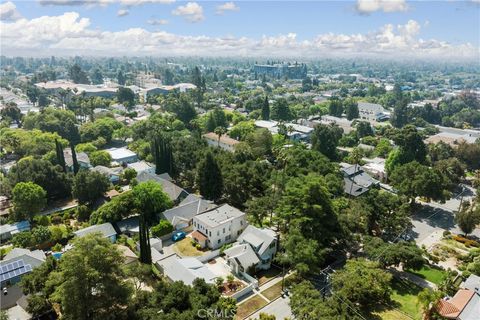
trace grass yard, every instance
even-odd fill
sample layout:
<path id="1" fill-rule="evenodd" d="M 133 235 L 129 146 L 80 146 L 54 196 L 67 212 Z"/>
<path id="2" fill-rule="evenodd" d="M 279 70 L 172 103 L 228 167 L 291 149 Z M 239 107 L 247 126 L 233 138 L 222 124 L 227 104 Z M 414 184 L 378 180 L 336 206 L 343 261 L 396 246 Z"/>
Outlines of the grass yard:
<path id="1" fill-rule="evenodd" d="M 412 319 L 395 309 L 389 309 L 391 310 L 386 310 L 378 312 L 374 312 L 373 315 L 377 316 L 383 320 L 410 320 Z"/>
<path id="2" fill-rule="evenodd" d="M 239 320 L 243 319 L 246 317 L 257 310 L 265 306 L 268 303 L 263 298 L 258 295 L 254 295 L 254 296 L 246 300 L 239 305 L 238 304 L 237 313 L 234 319 Z"/>
<path id="3" fill-rule="evenodd" d="M 194 256 L 199 256 L 203 255 L 203 252 L 199 250 L 191 244 L 191 238 L 185 238 L 180 241 L 176 242 L 173 247 L 174 251 L 180 255 L 181 256 L 191 257 Z"/>
<path id="4" fill-rule="evenodd" d="M 271 268 L 267 270 L 263 270 L 259 272 L 258 271 L 257 277 L 258 275 L 258 280 L 259 286 L 260 286 L 269 281 L 277 276 L 281 275 L 281 270 L 272 266 Z"/>
<path id="5" fill-rule="evenodd" d="M 395 279 L 392 282 L 392 290 L 393 288 L 392 296 L 392 300 L 399 304 L 395 307 L 415 319 L 421 319 L 421 308 L 418 304 L 417 299 L 418 294 L 420 293 L 422 289 L 416 285 L 408 281 L 404 281 Z"/>
<path id="6" fill-rule="evenodd" d="M 447 273 L 443 270 L 431 266 L 425 265 L 420 270 L 416 271 L 410 270 L 406 270 L 409 272 L 427 280 L 433 283 L 438 285 L 439 284 L 443 281 Z"/>

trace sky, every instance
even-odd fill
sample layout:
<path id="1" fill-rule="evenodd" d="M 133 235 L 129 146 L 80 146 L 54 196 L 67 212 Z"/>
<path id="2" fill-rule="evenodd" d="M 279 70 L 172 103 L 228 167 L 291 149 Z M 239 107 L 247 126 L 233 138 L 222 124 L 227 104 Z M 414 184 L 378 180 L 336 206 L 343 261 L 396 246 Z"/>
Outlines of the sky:
<path id="1" fill-rule="evenodd" d="M 113 56 L 267 56 L 320 58 L 327 57 L 361 57 L 443 59 L 466 59 L 480 62 L 480 0 L 451 1 L 367 0 L 333 1 L 180 1 L 171 0 L 16 0 L 10 1 L 0 1 L 0 54 L 5 55 L 38 56 L 61 55 Z"/>

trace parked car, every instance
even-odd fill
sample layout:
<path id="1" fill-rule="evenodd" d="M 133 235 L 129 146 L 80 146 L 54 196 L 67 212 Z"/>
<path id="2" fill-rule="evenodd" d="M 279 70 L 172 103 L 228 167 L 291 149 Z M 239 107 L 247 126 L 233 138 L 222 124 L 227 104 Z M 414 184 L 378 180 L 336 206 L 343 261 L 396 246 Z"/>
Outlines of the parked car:
<path id="1" fill-rule="evenodd" d="M 179 231 L 175 232 L 172 236 L 172 240 L 175 242 L 179 241 L 185 238 L 186 237 L 186 233 L 182 231 Z"/>

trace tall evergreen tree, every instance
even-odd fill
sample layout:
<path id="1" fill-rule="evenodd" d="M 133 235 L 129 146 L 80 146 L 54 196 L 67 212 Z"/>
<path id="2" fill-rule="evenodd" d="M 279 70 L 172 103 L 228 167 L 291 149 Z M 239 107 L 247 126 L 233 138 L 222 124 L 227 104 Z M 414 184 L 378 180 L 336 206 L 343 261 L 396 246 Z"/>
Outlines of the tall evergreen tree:
<path id="1" fill-rule="evenodd" d="M 75 176 L 77 174 L 79 170 L 79 166 L 77 158 L 75 149 L 75 145 L 72 143 L 70 143 L 71 153 L 72 151 L 73 168 Z"/>
<path id="2" fill-rule="evenodd" d="M 266 95 L 262 106 L 262 112 L 261 110 L 262 115 L 262 119 L 265 120 L 269 120 L 270 118 L 270 108 L 268 99 L 268 95 L 267 97 Z"/>
<path id="3" fill-rule="evenodd" d="M 56 156 L 58 164 L 62 167 L 63 171 L 66 172 L 66 167 L 65 160 L 64 156 L 63 149 L 62 145 L 59 143 L 57 139 L 55 139 L 56 151 Z"/>
<path id="4" fill-rule="evenodd" d="M 170 142 L 163 137 L 160 136 L 155 138 L 152 144 L 152 153 L 154 157 L 156 167 L 155 174 L 161 174 L 166 172 L 173 176 L 174 172 L 173 159 L 173 154 Z"/>
<path id="5" fill-rule="evenodd" d="M 208 152 L 203 160 L 200 162 L 197 170 L 196 183 L 201 195 L 205 197 L 206 199 L 216 201 L 221 197 L 223 189 L 223 179 L 221 171 L 214 157 L 211 152 Z"/>

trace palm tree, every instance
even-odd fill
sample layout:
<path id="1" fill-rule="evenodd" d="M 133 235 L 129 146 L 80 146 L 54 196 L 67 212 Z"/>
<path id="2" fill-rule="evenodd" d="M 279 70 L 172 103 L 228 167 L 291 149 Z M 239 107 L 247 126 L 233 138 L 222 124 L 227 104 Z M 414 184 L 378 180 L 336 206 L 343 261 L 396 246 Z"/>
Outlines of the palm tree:
<path id="1" fill-rule="evenodd" d="M 417 299 L 417 304 L 421 305 L 424 315 L 424 319 L 430 319 L 431 316 L 434 311 L 434 308 L 440 299 L 442 298 L 443 294 L 441 291 L 435 290 L 436 291 L 426 288 L 425 288 L 418 294 Z"/>

